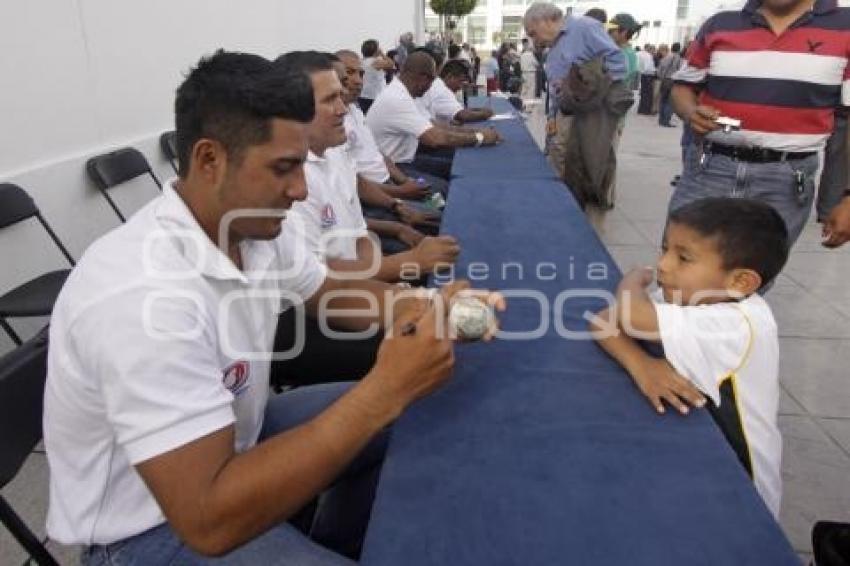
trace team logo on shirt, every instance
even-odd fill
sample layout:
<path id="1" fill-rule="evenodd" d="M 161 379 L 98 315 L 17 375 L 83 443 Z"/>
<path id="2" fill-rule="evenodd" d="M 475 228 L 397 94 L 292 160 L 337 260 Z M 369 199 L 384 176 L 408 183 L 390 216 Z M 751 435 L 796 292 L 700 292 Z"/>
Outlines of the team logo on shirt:
<path id="1" fill-rule="evenodd" d="M 250 375 L 250 363 L 244 360 L 240 360 L 233 363 L 224 370 L 222 380 L 224 387 L 230 391 L 235 396 L 241 393 L 247 386 Z"/>
<path id="2" fill-rule="evenodd" d="M 321 214 L 321 228 L 325 230 L 329 229 L 337 225 L 337 218 L 333 207 L 330 203 L 325 205 L 322 209 Z"/>

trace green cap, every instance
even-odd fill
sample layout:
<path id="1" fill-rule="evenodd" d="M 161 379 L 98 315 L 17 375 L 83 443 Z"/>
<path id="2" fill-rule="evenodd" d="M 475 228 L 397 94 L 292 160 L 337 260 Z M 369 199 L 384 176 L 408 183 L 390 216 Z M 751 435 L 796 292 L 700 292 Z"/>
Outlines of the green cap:
<path id="1" fill-rule="evenodd" d="M 634 31 L 639 30 L 642 26 L 637 22 L 633 16 L 627 13 L 618 13 L 606 25 L 607 29 L 624 29 L 630 31 Z"/>

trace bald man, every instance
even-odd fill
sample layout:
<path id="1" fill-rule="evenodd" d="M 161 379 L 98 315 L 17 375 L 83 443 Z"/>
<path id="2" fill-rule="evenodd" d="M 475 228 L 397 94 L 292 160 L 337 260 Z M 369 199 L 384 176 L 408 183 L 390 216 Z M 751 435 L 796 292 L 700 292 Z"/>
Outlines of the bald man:
<path id="1" fill-rule="evenodd" d="M 367 116 L 367 123 L 382 153 L 388 157 L 404 171 L 419 169 L 448 179 L 452 162 L 439 159 L 431 159 L 425 154 L 427 150 L 452 150 L 458 147 L 477 147 L 493 145 L 501 142 L 501 136 L 492 128 L 462 131 L 454 130 L 433 123 L 418 109 L 414 99 L 419 98 L 428 91 L 437 75 L 436 63 L 428 53 L 414 52 L 408 56 L 400 73 L 376 99 Z"/>

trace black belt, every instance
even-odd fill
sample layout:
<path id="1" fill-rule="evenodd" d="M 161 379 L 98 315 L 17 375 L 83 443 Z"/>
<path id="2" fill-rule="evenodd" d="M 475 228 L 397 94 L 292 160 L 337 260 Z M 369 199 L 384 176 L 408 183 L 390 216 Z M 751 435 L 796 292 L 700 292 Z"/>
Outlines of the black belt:
<path id="1" fill-rule="evenodd" d="M 702 146 L 704 153 L 724 155 L 739 161 L 761 163 L 775 162 L 804 159 L 816 155 L 816 152 L 784 152 L 771 149 L 758 147 L 736 146 L 723 145 L 711 142 L 704 142 Z"/>

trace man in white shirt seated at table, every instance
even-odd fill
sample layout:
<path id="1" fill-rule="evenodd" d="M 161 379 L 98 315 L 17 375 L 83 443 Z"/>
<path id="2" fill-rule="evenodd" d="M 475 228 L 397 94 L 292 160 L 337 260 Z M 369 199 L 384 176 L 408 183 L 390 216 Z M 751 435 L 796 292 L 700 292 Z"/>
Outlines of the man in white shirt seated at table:
<path id="1" fill-rule="evenodd" d="M 306 196 L 303 169 L 307 148 L 304 126 L 314 115 L 310 81 L 301 75 L 283 75 L 268 61 L 256 55 L 219 52 L 202 60 L 178 89 L 175 107 L 179 178 L 164 185 L 163 194 L 88 249 L 63 287 L 52 314 L 44 408 L 44 439 L 50 471 L 50 501 L 46 528 L 53 541 L 83 546 L 82 564 L 254 564 L 347 565 L 353 562 L 319 545 L 286 522 L 321 493 L 373 483 L 382 458 L 385 430 L 408 405 L 438 388 L 452 374 L 452 342 L 436 334 L 439 303 L 400 295 L 396 287 L 372 280 L 337 280 L 314 257 L 280 234 L 286 208 Z M 278 311 L 293 304 L 350 329 L 366 329 L 375 323 L 395 331 L 382 343 L 375 368 L 359 383 L 302 389 L 269 398 L 269 353 Z M 330 501 L 325 493 L 310 534 L 315 538 L 319 528 L 332 539 L 341 533 L 326 529 Z M 346 522 L 354 520 L 347 497 L 342 503 Z M 361 536 L 369 513 L 369 504 L 362 511 Z M 378 303 L 371 315 L 364 294 Z M 332 297 L 329 311 L 320 308 L 323 299 Z M 458 290 L 445 289 L 438 299 Z"/>
<path id="2" fill-rule="evenodd" d="M 433 149 L 451 149 L 459 147 L 476 147 L 498 144 L 503 138 L 492 128 L 476 131 L 458 131 L 436 125 L 423 116 L 414 100 L 427 92 L 436 77 L 436 65 L 432 56 L 423 52 L 415 52 L 409 55 L 400 73 L 376 99 L 367 116 L 367 122 L 382 153 L 392 160 L 406 173 L 409 168 L 421 169 L 447 179 L 451 172 L 451 165 L 438 160 L 431 160 L 419 150 L 421 145 Z"/>
<path id="3" fill-rule="evenodd" d="M 409 251 L 384 256 L 367 231 L 377 226 L 395 234 L 395 230 L 417 232 L 405 224 L 364 218 L 358 197 L 358 181 L 355 167 L 344 147 L 346 138 L 342 118 L 346 110 L 342 86 L 329 54 L 312 51 L 286 53 L 275 62 L 288 72 L 306 74 L 310 79 L 315 99 L 315 116 L 306 129 L 309 149 L 304 169 L 307 186 L 307 199 L 294 204 L 284 228 L 284 237 L 303 242 L 308 251 L 335 273 L 360 278 L 372 278 L 389 282 L 401 281 L 406 275 L 415 281 L 439 267 L 454 265 L 460 250 L 455 239 L 447 236 L 433 238 L 421 236 Z M 300 321 L 290 309 L 281 314 L 275 340 L 275 352 L 288 352 L 295 346 L 299 325 L 303 325 L 303 348 L 299 355 L 291 359 L 274 363 L 272 367 L 272 383 L 278 386 L 299 386 L 358 379 L 366 375 L 374 363 L 381 334 L 360 338 L 329 336 L 315 320 Z"/>
<path id="4" fill-rule="evenodd" d="M 465 108 L 458 99 L 455 93 L 469 84 L 470 80 L 470 68 L 463 60 L 453 59 L 444 63 L 440 69 L 439 74 L 428 91 L 417 101 L 418 105 L 426 111 L 432 120 L 438 123 L 461 124 L 488 120 L 494 114 L 491 108 Z"/>
<path id="5" fill-rule="evenodd" d="M 345 118 L 345 127 L 349 152 L 355 162 L 359 174 L 370 181 L 384 185 L 384 189 L 391 197 L 409 200 L 420 200 L 431 197 L 435 191 L 446 197 L 449 183 L 444 179 L 424 172 L 411 169 L 410 175 L 401 170 L 389 159 L 381 153 L 367 124 L 365 116 L 357 103 L 364 84 L 363 62 L 355 52 L 342 49 L 335 54 L 343 68 L 345 79 L 343 85 L 346 90 L 344 99 L 349 108 Z M 390 184 L 398 185 L 393 188 Z"/>

